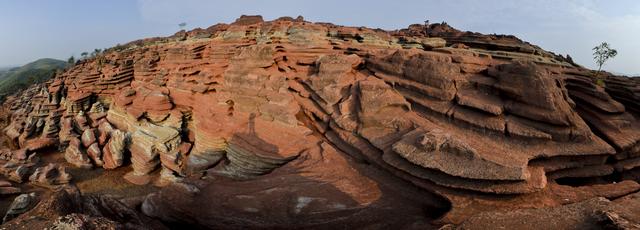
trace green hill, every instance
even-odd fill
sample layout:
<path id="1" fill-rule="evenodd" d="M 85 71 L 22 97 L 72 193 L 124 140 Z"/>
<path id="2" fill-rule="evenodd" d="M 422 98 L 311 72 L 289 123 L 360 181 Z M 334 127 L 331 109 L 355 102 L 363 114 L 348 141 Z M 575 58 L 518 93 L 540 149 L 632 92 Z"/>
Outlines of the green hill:
<path id="1" fill-rule="evenodd" d="M 16 67 L 0 67 L 0 79 L 2 79 L 5 75 L 8 72 L 12 69 Z"/>
<path id="2" fill-rule="evenodd" d="M 58 69 L 62 69 L 67 66 L 67 62 L 54 59 L 45 58 L 30 63 L 23 66 L 7 69 L 0 69 L 0 99 L 3 99 L 7 95 L 14 93 L 20 90 L 24 89 L 33 84 L 43 82 L 51 78 Z"/>

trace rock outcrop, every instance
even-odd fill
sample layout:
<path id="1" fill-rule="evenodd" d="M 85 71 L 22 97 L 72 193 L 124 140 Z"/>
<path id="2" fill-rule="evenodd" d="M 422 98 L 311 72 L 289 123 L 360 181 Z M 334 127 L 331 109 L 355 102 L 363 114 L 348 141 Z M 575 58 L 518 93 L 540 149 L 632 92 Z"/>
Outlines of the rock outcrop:
<path id="1" fill-rule="evenodd" d="M 445 24 L 415 25 L 394 32 L 285 18 L 265 22 L 262 17 L 244 16 L 233 23 L 178 33 L 171 37 L 142 40 L 108 50 L 94 58 L 84 60 L 52 79 L 8 98 L 4 105 L 13 118 L 4 131 L 13 149 L 5 152 L 8 158 L 25 159 L 37 151 L 60 147 L 69 163 L 82 169 L 131 167 L 125 177 L 131 184 L 169 186 L 164 190 L 146 198 L 141 209 L 147 214 L 166 221 L 218 228 L 316 226 L 370 223 L 372 228 L 398 226 L 413 227 L 428 226 L 412 213 L 424 204 L 436 222 L 475 226 L 473 216 L 483 212 L 535 208 L 561 213 L 576 206 L 591 210 L 593 204 L 606 202 L 640 190 L 640 104 L 640 80 L 602 73 L 603 84 L 597 82 L 592 71 L 579 66 L 570 60 L 510 36 L 485 35 L 459 31 Z M 64 169 L 47 166 L 33 175 L 33 181 L 46 184 L 65 184 Z M 406 217 L 382 224 L 384 209 L 400 209 L 399 204 L 406 205 Z M 60 219 L 59 223 L 112 224 L 106 220 L 89 220 L 78 214 Z M 3 167 L 3 174 L 23 179 L 28 175 L 19 163 Z M 637 216 L 616 218 L 622 213 L 603 213 L 600 217 L 637 225 Z M 398 189 L 417 189 L 419 196 L 401 195 Z M 199 199 L 216 200 L 216 209 L 206 206 Z"/>
<path id="2" fill-rule="evenodd" d="M 3 218 L 3 224 L 8 221 L 28 211 L 34 207 L 39 201 L 35 193 L 31 193 L 27 194 L 22 194 L 16 197 L 13 201 L 10 206 Z"/>
<path id="3" fill-rule="evenodd" d="M 67 172 L 66 167 L 50 163 L 47 165 L 42 167 L 36 168 L 32 175 L 29 177 L 29 181 L 34 184 L 41 186 L 50 187 L 60 186 L 68 184 L 71 180 L 71 175 Z"/>
<path id="4" fill-rule="evenodd" d="M 615 201 L 610 201 L 604 198 L 595 198 L 580 202 L 559 207 L 538 209 L 525 209 L 507 213 L 495 212 L 486 212 L 473 217 L 456 227 L 451 226 L 451 229 L 477 229 L 500 228 L 535 229 L 639 229 L 640 227 L 637 213 L 640 212 L 640 194 L 636 193 L 619 199 Z"/>
<path id="5" fill-rule="evenodd" d="M 154 229 L 167 229 L 164 225 L 157 221 L 153 220 L 130 208 L 114 198 L 103 196 L 82 195 L 75 186 L 67 186 L 51 192 L 44 194 L 39 197 L 34 194 L 24 194 L 16 198 L 4 219 L 3 227 L 10 229 L 18 229 L 22 228 L 35 229 Z M 38 218 L 30 218 L 35 216 Z"/>
<path id="6" fill-rule="evenodd" d="M 0 180 L 0 195 L 6 195 L 20 193 L 21 191 L 21 189 L 12 185 L 11 182 L 2 180 L 1 182 Z"/>

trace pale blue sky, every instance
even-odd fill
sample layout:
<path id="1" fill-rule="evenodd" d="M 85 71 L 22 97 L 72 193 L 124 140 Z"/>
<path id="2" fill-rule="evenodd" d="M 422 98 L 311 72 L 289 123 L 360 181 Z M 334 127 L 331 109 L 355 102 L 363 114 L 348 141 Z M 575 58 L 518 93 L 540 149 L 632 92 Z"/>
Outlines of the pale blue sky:
<path id="1" fill-rule="evenodd" d="M 205 28 L 219 22 L 229 23 L 242 14 L 261 14 L 268 20 L 283 16 L 303 15 L 306 20 L 329 22 L 336 24 L 391 29 L 404 28 L 411 23 L 421 23 L 426 19 L 436 22 L 445 21 L 456 28 L 485 33 L 513 34 L 525 40 L 551 51 L 562 54 L 569 54 L 580 64 L 594 68 L 590 49 L 602 41 L 606 41 L 619 51 L 618 56 L 603 68 L 607 70 L 630 74 L 640 74 L 640 21 L 640 0 L 565 0 L 539 0 L 535 1 L 515 0 L 460 0 L 456 1 L 434 0 L 381 1 L 371 0 L 326 0 L 322 1 L 302 0 L 252 0 L 218 1 L 194 0 L 111 0 L 107 1 L 87 0 L 58 0 L 54 1 L 36 0 L 0 0 L 0 66 L 19 65 L 43 57 L 65 59 L 72 55 L 78 56 L 83 51 L 109 47 L 144 37 L 171 35 L 179 29 L 177 23 L 186 22 L 189 29 L 197 27 Z"/>

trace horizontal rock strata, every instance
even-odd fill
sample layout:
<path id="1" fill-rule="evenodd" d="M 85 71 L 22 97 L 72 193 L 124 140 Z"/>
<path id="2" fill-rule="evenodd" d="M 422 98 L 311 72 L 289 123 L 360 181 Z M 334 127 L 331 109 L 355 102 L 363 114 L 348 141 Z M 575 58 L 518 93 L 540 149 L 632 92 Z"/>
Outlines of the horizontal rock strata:
<path id="1" fill-rule="evenodd" d="M 640 165 L 639 80 L 602 73 L 604 84 L 598 84 L 592 71 L 576 65 L 570 60 L 510 36 L 485 35 L 459 31 L 445 24 L 413 25 L 403 30 L 385 31 L 284 18 L 265 22 L 261 17 L 243 17 L 236 22 L 177 34 L 171 37 L 136 41 L 82 61 L 50 80 L 8 98 L 4 105 L 11 114 L 11 123 L 3 130 L 14 149 L 0 156 L 22 160 L 42 149 L 61 147 L 66 160 L 76 167 L 131 168 L 125 179 L 136 184 L 179 182 L 190 176 L 214 175 L 249 181 L 295 168 L 296 175 L 339 174 L 354 164 L 368 164 L 394 178 L 406 181 L 451 203 L 451 210 L 439 220 L 458 224 L 473 214 L 489 210 L 562 205 L 565 198 L 553 193 L 560 190 L 573 195 L 571 203 L 602 195 L 590 189 L 560 185 L 577 177 L 629 192 L 636 191 Z M 31 176 L 37 183 L 58 184 L 67 181 L 62 169 L 47 166 Z M 336 172 L 306 163 L 326 151 L 347 156 L 356 163 L 316 163 L 322 166 L 336 164 Z M 26 181 L 27 173 L 22 166 L 8 165 L 4 173 Z M 371 185 L 355 188 L 353 178 L 345 182 L 331 177 L 347 190 L 358 191 Z M 360 204 L 373 201 L 361 197 Z M 630 182 L 620 183 L 624 177 Z"/>

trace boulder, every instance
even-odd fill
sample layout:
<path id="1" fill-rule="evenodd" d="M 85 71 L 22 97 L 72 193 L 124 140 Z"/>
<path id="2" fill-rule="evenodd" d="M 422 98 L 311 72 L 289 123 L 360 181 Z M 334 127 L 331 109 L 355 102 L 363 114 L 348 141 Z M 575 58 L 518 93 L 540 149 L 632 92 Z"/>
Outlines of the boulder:
<path id="1" fill-rule="evenodd" d="M 132 134 L 131 139 L 131 145 L 129 149 L 131 153 L 131 159 L 133 171 L 125 176 L 127 180 L 135 184 L 145 184 L 149 182 L 149 174 L 156 169 L 160 164 L 159 154 L 168 154 L 179 147 L 180 141 L 179 133 L 175 128 L 159 126 L 149 124 L 149 126 L 141 128 Z"/>
<path id="2" fill-rule="evenodd" d="M 71 175 L 67 172 L 66 167 L 52 163 L 50 163 L 43 167 L 36 168 L 33 174 L 29 177 L 29 181 L 34 184 L 41 186 L 48 187 L 56 187 L 67 184 L 71 181 Z"/>
<path id="3" fill-rule="evenodd" d="M 75 124 L 75 126 L 74 127 L 77 132 L 82 133 L 87 129 L 90 128 L 89 125 L 88 119 L 86 117 L 83 111 L 79 111 L 74 118 Z"/>
<path id="4" fill-rule="evenodd" d="M 447 41 L 441 38 L 436 38 L 432 37 L 430 38 L 422 38 L 420 41 L 420 42 L 426 50 L 427 49 L 440 48 L 445 47 Z"/>
<path id="5" fill-rule="evenodd" d="M 102 159 L 104 163 L 103 166 L 106 169 L 113 169 L 118 167 L 123 164 L 124 156 L 124 151 L 126 150 L 128 143 L 128 134 L 119 130 L 113 130 L 111 134 L 110 133 L 111 137 L 108 142 L 103 149 L 103 157 Z"/>
<path id="6" fill-rule="evenodd" d="M 111 132 L 115 130 L 115 129 L 107 120 L 103 120 L 103 121 L 99 123 L 98 130 L 98 142 L 100 146 L 104 146 L 107 142 L 110 137 Z"/>
<path id="7" fill-rule="evenodd" d="M 17 187 L 12 186 L 12 184 L 8 181 L 0 180 L 0 195 L 7 195 L 19 193 L 21 192 L 21 189 Z"/>
<path id="8" fill-rule="evenodd" d="M 28 179 L 29 174 L 33 168 L 33 164 L 26 164 L 20 163 L 13 161 L 8 161 L 0 167 L 0 173 L 1 173 L 10 180 L 16 182 L 21 183 Z"/>
<path id="9" fill-rule="evenodd" d="M 91 145 L 96 142 L 96 134 L 95 134 L 97 130 L 93 128 L 88 128 L 90 129 L 85 129 L 81 136 L 81 139 L 83 146 L 88 148 Z"/>
<path id="10" fill-rule="evenodd" d="M 15 198 L 9 207 L 8 211 L 6 213 L 3 218 L 3 224 L 20 215 L 30 210 L 38 203 L 38 199 L 35 193 L 30 193 L 28 194 L 22 194 Z"/>
<path id="11" fill-rule="evenodd" d="M 84 148 L 81 143 L 80 139 L 73 137 L 64 153 L 65 160 L 71 164 L 79 168 L 89 169 L 93 167 L 91 161 L 87 155 Z"/>
<path id="12" fill-rule="evenodd" d="M 102 152 L 98 143 L 92 143 L 87 149 L 87 154 L 92 160 L 95 165 L 99 167 L 102 167 L 104 163 L 102 159 Z"/>

